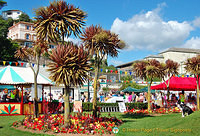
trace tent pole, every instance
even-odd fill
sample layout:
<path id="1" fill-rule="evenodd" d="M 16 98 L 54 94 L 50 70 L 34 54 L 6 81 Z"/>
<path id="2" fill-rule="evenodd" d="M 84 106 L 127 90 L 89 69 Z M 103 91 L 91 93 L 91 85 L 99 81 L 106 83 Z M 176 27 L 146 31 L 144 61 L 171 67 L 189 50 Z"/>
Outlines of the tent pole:
<path id="1" fill-rule="evenodd" d="M 21 114 L 23 115 L 24 114 L 23 111 L 24 107 L 23 100 L 23 86 L 24 85 L 20 86 L 21 88 L 22 93 L 21 91 L 22 94 L 21 97 Z"/>
<path id="2" fill-rule="evenodd" d="M 41 112 L 44 113 L 43 108 L 44 104 L 43 106 L 44 98 L 44 85 L 42 85 L 42 99 L 41 108 Z"/>

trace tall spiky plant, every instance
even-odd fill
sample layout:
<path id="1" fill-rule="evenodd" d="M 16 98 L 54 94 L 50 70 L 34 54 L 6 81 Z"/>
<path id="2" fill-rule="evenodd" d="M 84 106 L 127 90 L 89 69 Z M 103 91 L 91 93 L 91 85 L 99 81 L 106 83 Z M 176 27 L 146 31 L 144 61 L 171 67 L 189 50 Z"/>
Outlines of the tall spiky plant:
<path id="1" fill-rule="evenodd" d="M 178 71 L 179 65 L 178 63 L 173 61 L 173 60 L 168 59 L 167 61 L 166 59 L 166 62 L 161 64 L 161 70 L 160 68 L 161 72 L 161 76 L 165 84 L 166 84 L 168 93 L 167 94 L 168 97 L 167 98 L 169 101 L 169 91 L 170 79 L 171 79 L 173 75 L 178 75 Z M 166 81 L 167 77 L 168 79 L 168 84 Z"/>
<path id="2" fill-rule="evenodd" d="M 110 32 L 111 31 L 104 30 L 99 26 L 93 26 L 93 25 L 91 26 L 86 28 L 83 33 L 81 39 L 83 42 L 85 47 L 90 53 L 90 55 L 94 57 L 94 66 L 95 74 L 94 83 L 94 87 L 93 106 L 93 114 L 96 118 L 97 114 L 97 83 L 98 77 L 99 67 L 105 55 L 109 55 L 112 57 L 117 57 L 119 52 L 118 49 L 122 49 L 120 48 L 124 47 L 124 43 L 117 37 L 119 36 L 115 34 Z"/>
<path id="3" fill-rule="evenodd" d="M 87 14 L 83 11 L 71 4 L 69 4 L 66 2 L 62 0 L 58 0 L 60 1 L 56 1 L 50 2 L 50 5 L 46 7 L 42 7 L 35 10 L 36 17 L 35 18 L 36 20 L 35 29 L 37 33 L 37 36 L 41 39 L 39 40 L 44 40 L 50 42 L 56 42 L 56 43 L 60 40 L 58 39 L 62 39 L 62 42 L 64 42 L 64 38 L 67 37 L 69 37 L 72 33 L 76 36 L 77 36 L 81 33 L 81 29 L 85 24 L 85 19 Z"/>
<path id="4" fill-rule="evenodd" d="M 154 59 L 146 61 L 141 61 L 133 64 L 133 71 L 135 74 L 135 76 L 140 77 L 140 78 L 145 80 L 147 81 L 148 89 L 148 99 L 147 97 L 148 105 L 148 110 L 149 112 L 151 108 L 150 101 L 150 95 L 151 91 L 150 88 L 154 78 L 157 77 L 161 78 L 160 77 L 160 69 L 161 67 L 160 62 Z"/>
<path id="5" fill-rule="evenodd" d="M 83 46 L 78 47 L 76 46 L 71 42 L 70 42 L 65 45 L 58 45 L 56 49 L 52 50 L 52 53 L 50 53 L 50 60 L 53 61 L 49 64 L 49 68 L 48 71 L 50 71 L 50 78 L 58 84 L 64 84 L 65 88 L 65 92 L 64 103 L 65 106 L 64 111 L 64 117 L 65 125 L 68 126 L 69 126 L 70 105 L 69 104 L 69 96 L 70 90 L 68 89 L 72 86 L 74 86 L 83 85 L 83 84 L 88 77 L 87 73 L 90 69 L 90 65 L 88 62 L 88 53 L 84 51 Z"/>
<path id="6" fill-rule="evenodd" d="M 197 104 L 197 110 L 198 110 L 200 109 L 199 96 L 199 83 L 200 69 L 200 55 L 196 56 L 198 57 L 188 58 L 187 61 L 185 63 L 185 67 L 186 71 L 192 74 L 193 74 L 196 79 L 197 89 L 197 98 L 196 96 Z"/>
<path id="7" fill-rule="evenodd" d="M 37 118 L 39 116 L 38 107 L 38 103 L 39 99 L 38 101 L 37 84 L 37 77 L 39 73 L 40 57 L 41 59 L 42 53 L 43 55 L 46 51 L 47 52 L 48 47 L 46 43 L 45 42 L 37 41 L 35 42 L 34 42 L 32 47 L 21 47 L 16 51 L 15 56 L 15 57 L 20 58 L 23 60 L 28 61 L 29 65 L 31 68 L 34 74 L 34 92 L 35 96 L 34 99 L 35 107 L 35 111 L 34 113 Z M 33 61 L 37 62 L 36 63 L 36 70 L 34 69 L 32 65 Z"/>

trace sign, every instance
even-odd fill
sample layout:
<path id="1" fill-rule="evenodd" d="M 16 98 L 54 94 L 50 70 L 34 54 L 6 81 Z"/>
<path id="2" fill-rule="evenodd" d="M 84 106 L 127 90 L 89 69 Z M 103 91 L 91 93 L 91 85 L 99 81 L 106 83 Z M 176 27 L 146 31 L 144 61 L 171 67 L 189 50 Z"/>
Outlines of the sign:
<path id="1" fill-rule="evenodd" d="M 112 130 L 114 134 L 117 134 L 119 131 L 120 130 L 116 127 L 115 126 Z"/>
<path id="2" fill-rule="evenodd" d="M 125 112 L 126 111 L 126 107 L 124 102 L 120 102 L 118 103 L 119 107 L 119 111 L 121 112 Z"/>
<path id="3" fill-rule="evenodd" d="M 82 101 L 74 101 L 73 112 L 82 112 Z"/>

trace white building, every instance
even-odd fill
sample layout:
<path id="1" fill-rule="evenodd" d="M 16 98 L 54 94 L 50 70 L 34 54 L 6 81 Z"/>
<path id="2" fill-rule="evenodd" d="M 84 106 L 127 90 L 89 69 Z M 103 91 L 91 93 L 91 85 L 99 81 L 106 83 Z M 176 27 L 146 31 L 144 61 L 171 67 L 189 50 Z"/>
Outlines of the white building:
<path id="1" fill-rule="evenodd" d="M 156 55 L 151 55 L 144 58 L 144 60 L 155 59 L 162 63 L 165 63 L 166 60 L 170 59 L 176 62 L 180 65 L 179 70 L 179 74 L 187 74 L 185 68 L 184 69 L 185 65 L 184 64 L 188 58 L 196 57 L 196 56 L 200 54 L 200 49 L 181 48 L 170 48 Z M 126 63 L 116 66 L 117 69 L 118 67 L 118 71 L 123 71 L 123 75 L 122 73 L 121 76 L 125 76 L 124 75 L 125 70 L 127 72 L 132 71 L 133 67 L 133 63 L 134 63 L 141 60 L 137 60 L 130 62 Z"/>
<path id="2" fill-rule="evenodd" d="M 186 71 L 184 67 L 185 67 L 184 64 L 188 58 L 196 57 L 199 53 L 200 55 L 200 49 L 196 49 L 184 48 L 170 48 L 162 52 L 157 55 L 151 55 L 144 58 L 145 59 L 155 59 L 159 61 L 160 62 L 165 63 L 166 60 L 170 59 L 178 63 L 179 63 L 180 67 L 179 68 L 179 74 L 186 74 Z"/>
<path id="3" fill-rule="evenodd" d="M 31 46 L 33 41 L 37 40 L 36 39 L 36 32 L 34 30 L 34 25 L 33 23 L 20 21 L 20 22 L 17 23 L 12 26 L 7 30 L 9 30 L 8 34 L 8 38 L 10 38 L 15 41 L 19 43 L 22 46 Z"/>
<path id="4" fill-rule="evenodd" d="M 11 19 L 15 20 L 19 19 L 19 17 L 23 12 L 19 10 L 8 10 L 6 11 L 2 11 L 2 16 L 4 19 L 13 18 Z"/>

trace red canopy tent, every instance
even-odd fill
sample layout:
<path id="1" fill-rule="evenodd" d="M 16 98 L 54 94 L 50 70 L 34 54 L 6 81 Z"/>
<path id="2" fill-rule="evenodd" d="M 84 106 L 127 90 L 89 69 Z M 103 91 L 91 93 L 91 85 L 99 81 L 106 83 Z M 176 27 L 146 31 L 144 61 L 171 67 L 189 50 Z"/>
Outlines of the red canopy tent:
<path id="1" fill-rule="evenodd" d="M 196 83 L 196 79 L 191 77 L 172 77 L 170 80 L 169 86 L 169 90 L 180 91 L 182 90 L 187 91 L 195 91 L 197 87 Z M 151 85 L 151 89 L 156 90 L 167 90 L 167 87 L 165 83 L 164 82 L 158 85 L 152 86 Z M 166 82 L 168 85 L 168 80 Z"/>

